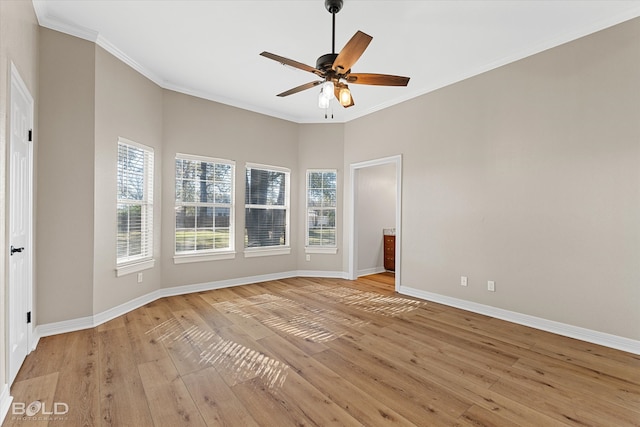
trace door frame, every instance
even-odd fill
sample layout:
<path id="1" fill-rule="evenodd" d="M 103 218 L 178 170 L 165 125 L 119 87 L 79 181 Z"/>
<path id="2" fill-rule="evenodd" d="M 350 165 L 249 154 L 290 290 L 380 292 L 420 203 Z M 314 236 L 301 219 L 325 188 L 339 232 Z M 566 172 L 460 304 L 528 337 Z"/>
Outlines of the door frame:
<path id="1" fill-rule="evenodd" d="M 349 266 L 348 275 L 348 280 L 356 280 L 357 276 L 357 267 L 356 262 L 358 250 L 357 245 L 358 238 L 357 233 L 356 223 L 358 215 L 356 211 L 356 206 L 358 175 L 359 170 L 369 167 L 384 165 L 389 164 L 394 164 L 396 168 L 396 195 L 395 218 L 396 240 L 395 273 L 395 291 L 399 293 L 401 281 L 401 244 L 402 234 L 401 230 L 402 190 L 402 154 L 388 157 L 355 163 L 350 164 L 350 185 L 349 212 L 348 225 L 349 223 L 349 249 L 348 262 Z"/>
<path id="2" fill-rule="evenodd" d="M 10 94 L 17 90 L 26 100 L 28 104 L 28 112 L 29 128 L 32 132 L 32 136 L 28 151 L 28 208 L 27 217 L 28 230 L 27 243 L 29 250 L 25 251 L 27 267 L 27 312 L 32 312 L 31 321 L 27 326 L 27 355 L 32 351 L 36 343 L 34 336 L 34 330 L 33 291 L 34 282 L 33 263 L 35 248 L 33 244 L 34 240 L 34 162 L 34 142 L 35 138 L 34 125 L 34 101 L 32 96 L 13 62 L 10 63 Z M 8 105 L 9 109 L 8 131 L 9 139 L 7 149 L 8 153 L 7 158 L 6 176 L 7 216 L 6 231 L 10 230 L 12 206 L 11 181 L 10 159 L 13 140 L 11 119 L 13 115 L 13 103 L 10 98 Z M 10 346 L 11 329 L 13 325 L 11 321 L 11 313 L 9 308 L 4 316 L 8 326 L 6 353 L 6 360 L 7 378 L 10 386 L 15 378 L 11 378 L 11 368 L 12 364 Z M 11 281 L 8 254 L 5 258 L 8 288 L 7 301 L 7 307 L 12 306 L 11 295 Z M 11 246 L 10 236 L 6 233 L 7 240 L 4 245 Z M 8 248 L 4 250 L 8 252 Z"/>

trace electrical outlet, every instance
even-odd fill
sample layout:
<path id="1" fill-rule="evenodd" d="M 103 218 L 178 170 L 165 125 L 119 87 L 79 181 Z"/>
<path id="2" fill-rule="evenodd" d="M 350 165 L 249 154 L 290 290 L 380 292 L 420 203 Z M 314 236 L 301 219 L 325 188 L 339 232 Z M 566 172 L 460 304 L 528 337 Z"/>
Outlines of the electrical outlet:
<path id="1" fill-rule="evenodd" d="M 465 288 L 468 284 L 468 278 L 465 276 L 461 276 L 460 284 L 461 286 L 465 286 Z"/>
<path id="2" fill-rule="evenodd" d="M 138 283 L 142 283 L 143 281 L 143 273 L 138 273 L 137 276 L 137 281 Z"/>
<path id="3" fill-rule="evenodd" d="M 307 254 L 306 257 L 306 261 L 311 261 L 311 257 L 310 254 Z"/>
<path id="4" fill-rule="evenodd" d="M 495 292 L 495 282 L 493 281 L 488 281 L 487 283 L 487 287 L 488 291 Z"/>

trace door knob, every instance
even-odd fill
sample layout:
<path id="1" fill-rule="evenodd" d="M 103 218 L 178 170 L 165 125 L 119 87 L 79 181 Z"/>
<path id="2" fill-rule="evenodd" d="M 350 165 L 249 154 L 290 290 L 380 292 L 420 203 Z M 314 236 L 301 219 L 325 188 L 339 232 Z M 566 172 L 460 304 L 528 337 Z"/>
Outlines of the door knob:
<path id="1" fill-rule="evenodd" d="M 12 244 L 10 251 L 11 251 L 11 255 L 12 255 L 17 252 L 22 252 L 24 249 L 24 247 L 18 248 L 14 248 L 14 247 Z"/>

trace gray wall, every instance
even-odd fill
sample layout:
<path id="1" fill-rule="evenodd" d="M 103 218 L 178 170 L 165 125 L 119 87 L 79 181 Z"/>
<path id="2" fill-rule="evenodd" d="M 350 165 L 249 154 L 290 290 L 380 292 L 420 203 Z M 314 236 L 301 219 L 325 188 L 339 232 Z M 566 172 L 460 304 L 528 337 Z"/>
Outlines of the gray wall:
<path id="1" fill-rule="evenodd" d="M 298 141 L 298 166 L 300 173 L 300 188 L 298 194 L 300 209 L 300 220 L 297 225 L 299 236 L 297 241 L 298 253 L 297 264 L 299 270 L 311 272 L 317 271 L 330 272 L 343 272 L 342 257 L 342 241 L 340 237 L 344 232 L 344 219 L 342 205 L 342 187 L 348 179 L 346 171 L 343 167 L 344 124 L 307 124 L 299 126 Z M 306 210 L 306 173 L 307 169 L 337 169 L 337 209 L 336 220 L 338 253 L 334 254 L 322 254 L 314 253 L 310 254 L 310 261 L 306 261 L 306 255 L 303 249 L 305 244 L 305 235 L 307 215 Z"/>
<path id="2" fill-rule="evenodd" d="M 403 153 L 403 196 L 402 286 L 457 298 L 634 339 L 640 339 L 640 163 L 640 18 L 614 27 L 345 124 L 345 164 Z M 487 279 L 496 281 L 496 293 L 486 291 Z M 461 274 L 469 277 L 469 287 L 459 286 Z"/>
<path id="3" fill-rule="evenodd" d="M 162 116 L 163 90 L 100 47 L 95 48 L 95 115 L 94 198 L 93 275 L 93 313 L 99 313 L 161 287 L 161 269 L 157 262 L 154 268 L 143 271 L 143 283 L 137 283 L 137 274 L 116 277 L 116 237 L 117 229 L 115 211 L 117 173 L 115 166 L 117 162 L 117 140 L 121 137 L 152 147 L 154 151 L 154 236 L 154 258 L 158 259 L 161 254 L 161 206 L 164 199 L 161 173 L 163 165 Z"/>
<path id="4" fill-rule="evenodd" d="M 39 133 L 37 161 L 38 165 L 36 223 L 37 252 L 36 269 L 37 280 L 36 287 L 38 324 L 85 317 L 93 314 L 93 278 L 94 190 L 95 78 L 95 44 L 57 32 L 41 28 L 40 35 L 40 66 Z"/>

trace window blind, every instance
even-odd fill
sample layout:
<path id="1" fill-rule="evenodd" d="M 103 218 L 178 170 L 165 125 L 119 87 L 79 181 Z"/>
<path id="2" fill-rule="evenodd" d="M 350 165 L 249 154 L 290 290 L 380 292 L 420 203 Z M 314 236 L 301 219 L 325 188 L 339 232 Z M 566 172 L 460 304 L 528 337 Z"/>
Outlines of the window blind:
<path id="1" fill-rule="evenodd" d="M 337 195 L 337 172 L 334 170 L 307 170 L 307 222 L 306 245 L 316 247 L 336 247 L 336 217 Z"/>
<path id="2" fill-rule="evenodd" d="M 139 261 L 151 258 L 153 253 L 153 185 L 154 153 L 152 148 L 120 138 L 118 144 L 117 185 L 117 264 Z"/>
<path id="3" fill-rule="evenodd" d="M 289 187 L 290 173 L 288 169 L 258 165 L 247 165 L 246 172 L 245 205 L 245 248 L 284 246 L 289 246 Z"/>
<path id="4" fill-rule="evenodd" d="M 234 244 L 234 187 L 235 163 L 231 161 L 203 157 L 178 154 L 176 159 L 175 252 L 177 254 L 201 253 L 233 250 Z"/>

